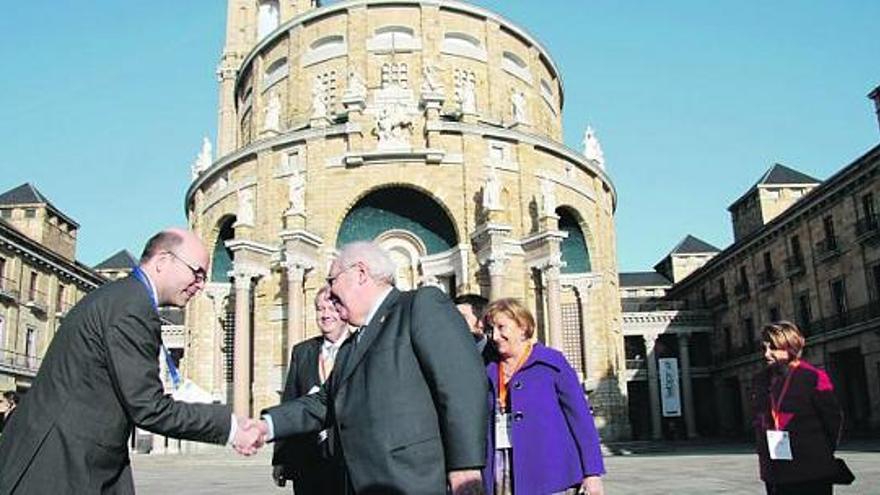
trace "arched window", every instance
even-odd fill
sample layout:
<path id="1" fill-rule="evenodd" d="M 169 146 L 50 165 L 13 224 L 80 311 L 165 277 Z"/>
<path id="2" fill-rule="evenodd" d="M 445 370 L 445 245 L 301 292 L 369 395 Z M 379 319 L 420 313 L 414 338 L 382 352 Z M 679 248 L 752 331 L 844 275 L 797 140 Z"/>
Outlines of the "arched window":
<path id="1" fill-rule="evenodd" d="M 450 32 L 445 34 L 441 48 L 441 52 L 447 54 L 471 58 L 485 62 L 487 58 L 486 52 L 478 39 L 468 34 L 459 32 Z"/>
<path id="2" fill-rule="evenodd" d="M 397 52 L 418 50 L 421 49 L 421 41 L 415 37 L 414 29 L 405 26 L 393 25 L 391 26 L 385 26 L 376 30 L 373 37 L 367 41 L 367 49 L 370 51 L 393 51 Z"/>
<path id="3" fill-rule="evenodd" d="M 217 240 L 214 246 L 211 263 L 211 281 L 216 282 L 229 282 L 230 278 L 228 274 L 233 268 L 233 257 L 232 253 L 226 246 L 226 241 L 232 240 L 235 236 L 233 225 L 235 222 L 235 217 L 229 217 L 222 221 L 220 226 Z"/>
<path id="4" fill-rule="evenodd" d="M 286 56 L 282 57 L 271 64 L 265 71 L 263 81 L 263 89 L 265 89 L 288 76 L 289 70 Z"/>
<path id="5" fill-rule="evenodd" d="M 527 82 L 531 83 L 531 76 L 527 64 L 517 55 L 508 51 L 504 51 L 502 59 L 502 68 L 507 72 Z"/>
<path id="6" fill-rule="evenodd" d="M 590 255 L 585 236 L 581 228 L 575 213 L 571 209 L 564 207 L 560 207 L 555 211 L 559 217 L 559 230 L 567 233 L 568 237 L 564 239 L 561 246 L 562 256 L 565 266 L 561 269 L 562 273 L 584 273 L 592 271 L 591 264 Z"/>
<path id="7" fill-rule="evenodd" d="M 302 59 L 303 66 L 306 66 L 344 55 L 347 53 L 347 47 L 345 39 L 342 35 L 330 35 L 318 39 L 311 43 L 308 50 L 304 55 Z"/>
<path id="8" fill-rule="evenodd" d="M 257 37 L 258 41 L 261 40 L 277 28 L 279 24 L 280 16 L 279 4 L 278 0 L 260 0 L 258 8 L 258 33 Z"/>

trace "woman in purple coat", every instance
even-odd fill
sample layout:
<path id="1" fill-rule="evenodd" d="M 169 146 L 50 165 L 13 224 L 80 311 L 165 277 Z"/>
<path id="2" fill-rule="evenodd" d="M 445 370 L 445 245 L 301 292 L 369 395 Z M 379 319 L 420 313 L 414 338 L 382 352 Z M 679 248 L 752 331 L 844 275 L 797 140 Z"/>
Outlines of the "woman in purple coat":
<path id="1" fill-rule="evenodd" d="M 535 321 L 530 312 L 515 299 L 500 299 L 490 304 L 485 313 L 487 328 L 491 328 L 499 359 L 487 365 L 487 374 L 491 384 L 490 411 L 493 424 L 489 429 L 487 462 L 483 478 L 487 494 L 537 495 L 579 493 L 594 495 L 604 494 L 601 476 L 605 471 L 601 454 L 599 438 L 588 403 L 572 367 L 561 353 L 534 341 Z"/>

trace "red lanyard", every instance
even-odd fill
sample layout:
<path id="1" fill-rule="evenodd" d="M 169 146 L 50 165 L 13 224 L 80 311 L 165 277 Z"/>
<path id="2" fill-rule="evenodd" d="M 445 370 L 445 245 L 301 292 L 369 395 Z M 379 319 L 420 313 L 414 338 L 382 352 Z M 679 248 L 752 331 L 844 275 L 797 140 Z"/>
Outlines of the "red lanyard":
<path id="1" fill-rule="evenodd" d="M 780 426 L 781 405 L 790 385 L 792 377 L 801 363 L 799 362 L 790 368 L 784 382 L 780 393 L 778 399 L 774 399 L 772 392 L 772 389 L 769 393 L 771 405 L 771 415 L 773 419 L 775 429 L 778 430 Z"/>
<path id="2" fill-rule="evenodd" d="M 508 390 L 507 385 L 508 383 L 505 378 L 503 371 L 503 363 L 499 362 L 498 369 L 498 381 L 499 385 L 498 392 L 499 407 L 502 412 L 506 409 Z M 532 343 L 528 343 L 525 352 L 520 357 L 513 370 L 511 371 L 510 376 L 511 377 L 518 371 L 528 358 L 532 350 Z"/>

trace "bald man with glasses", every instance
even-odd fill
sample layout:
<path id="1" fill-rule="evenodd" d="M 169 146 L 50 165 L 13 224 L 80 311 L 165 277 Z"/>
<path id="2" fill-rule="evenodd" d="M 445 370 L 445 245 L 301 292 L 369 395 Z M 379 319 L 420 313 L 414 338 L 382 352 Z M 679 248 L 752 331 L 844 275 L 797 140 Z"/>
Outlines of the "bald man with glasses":
<path id="1" fill-rule="evenodd" d="M 130 277 L 107 284 L 89 294 L 70 310 L 49 347 L 33 385 L 0 440 L 0 495 L 29 494 L 134 493 L 127 441 L 135 426 L 168 437 L 218 444 L 229 444 L 245 455 L 253 454 L 260 445 L 260 433 L 251 420 L 234 417 L 229 406 L 216 404 L 189 404 L 175 401 L 165 393 L 159 374 L 159 357 L 161 342 L 160 306 L 183 306 L 204 287 L 208 260 L 208 252 L 192 232 L 182 229 L 169 229 L 153 236 L 146 244 L 139 264 Z"/>

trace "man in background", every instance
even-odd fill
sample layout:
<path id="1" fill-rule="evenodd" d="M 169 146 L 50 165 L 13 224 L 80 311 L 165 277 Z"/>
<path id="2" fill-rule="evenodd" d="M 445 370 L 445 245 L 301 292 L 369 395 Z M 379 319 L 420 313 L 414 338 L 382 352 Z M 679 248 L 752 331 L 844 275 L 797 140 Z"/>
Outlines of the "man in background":
<path id="1" fill-rule="evenodd" d="M 348 335 L 349 329 L 346 318 L 330 297 L 330 287 L 324 286 L 317 293 L 315 299 L 316 322 L 322 334 L 297 344 L 292 348 L 288 373 L 281 402 L 290 401 L 307 394 L 315 393 L 327 379 L 334 368 L 338 351 Z M 273 477 L 278 486 L 285 486 L 287 480 L 291 480 L 295 495 L 326 494 L 338 491 L 334 486 L 339 483 L 332 471 L 328 441 L 328 434 L 326 430 L 316 433 L 310 433 L 282 439 L 275 443 L 273 458 Z"/>
<path id="2" fill-rule="evenodd" d="M 484 330 L 484 313 L 489 301 L 485 298 L 476 294 L 463 294 L 454 298 L 453 302 L 458 310 L 462 315 L 467 323 L 476 343 L 477 349 L 482 357 L 485 364 L 495 360 L 496 354 L 493 341 L 486 334 Z"/>

